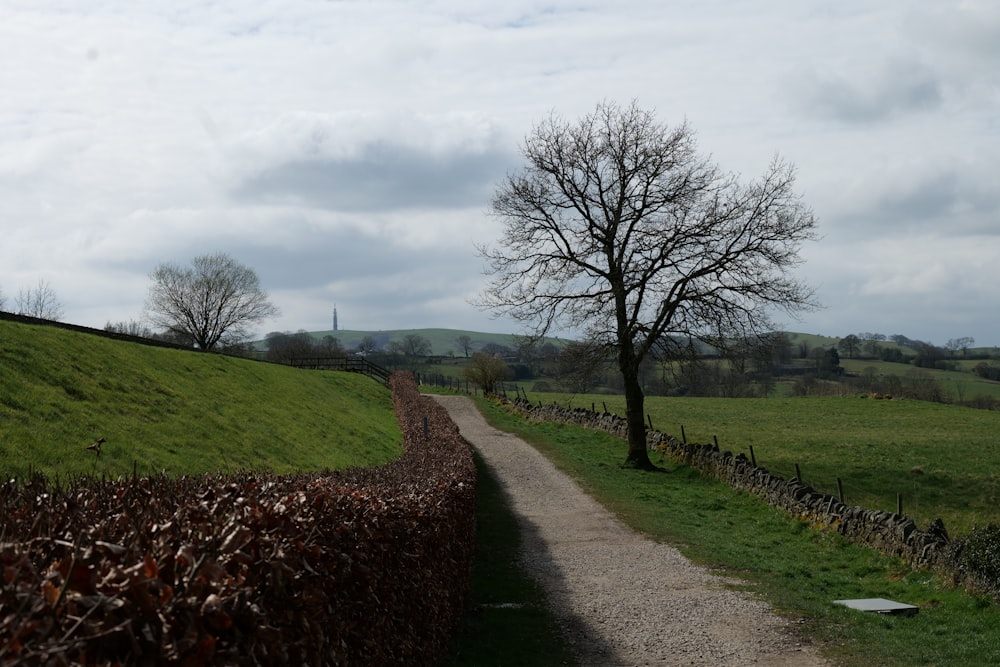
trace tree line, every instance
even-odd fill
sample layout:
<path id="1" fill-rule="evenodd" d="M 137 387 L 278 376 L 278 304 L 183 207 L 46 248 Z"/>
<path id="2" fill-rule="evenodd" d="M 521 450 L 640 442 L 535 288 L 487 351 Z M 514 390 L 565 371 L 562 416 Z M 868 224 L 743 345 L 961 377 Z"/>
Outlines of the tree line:
<path id="1" fill-rule="evenodd" d="M 26 316 L 55 321 L 60 321 L 64 314 L 64 307 L 57 297 L 56 292 L 46 280 L 40 279 L 35 287 L 20 289 L 13 299 L 13 313 Z M 0 289 L 0 311 L 6 307 L 6 298 Z"/>

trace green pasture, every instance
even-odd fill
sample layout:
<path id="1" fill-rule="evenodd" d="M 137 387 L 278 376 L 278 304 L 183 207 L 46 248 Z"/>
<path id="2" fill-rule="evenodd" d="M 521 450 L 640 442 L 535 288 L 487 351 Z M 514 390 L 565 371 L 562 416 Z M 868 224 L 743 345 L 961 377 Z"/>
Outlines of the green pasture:
<path id="1" fill-rule="evenodd" d="M 882 382 L 889 377 L 894 377 L 905 383 L 921 378 L 934 381 L 940 384 L 945 398 L 948 402 L 964 402 L 979 396 L 985 396 L 1000 399 L 1000 382 L 983 379 L 972 372 L 972 368 L 983 361 L 957 361 L 957 370 L 951 371 L 935 369 L 925 369 L 903 364 L 866 359 L 842 359 L 841 364 L 850 375 L 864 379 L 869 377 Z"/>
<path id="2" fill-rule="evenodd" d="M 751 446 L 758 465 L 789 479 L 794 476 L 797 463 L 804 481 L 822 493 L 838 495 L 837 478 L 841 478 L 847 503 L 891 512 L 897 509 L 897 494 L 901 494 L 904 512 L 924 528 L 931 519 L 941 518 L 952 536 L 967 533 L 974 525 L 1000 524 L 1000 412 L 909 400 L 882 400 L 854 397 L 734 399 L 673 397 L 646 397 L 646 414 L 655 429 L 692 442 L 709 443 L 718 442 L 721 449 L 749 455 Z M 578 395 L 527 392 L 530 401 L 604 410 L 624 415 L 624 396 Z"/>
<path id="3" fill-rule="evenodd" d="M 57 476 L 147 474 L 164 470 L 173 475 L 242 469 L 265 470 L 278 473 L 378 465 L 393 459 L 401 452 L 402 437 L 393 410 L 390 390 L 370 378 L 355 374 L 301 370 L 227 356 L 145 346 L 51 327 L 0 321 L 0 476 L 21 478 L 33 470 Z M 106 438 L 100 456 L 85 448 L 99 438 Z"/>

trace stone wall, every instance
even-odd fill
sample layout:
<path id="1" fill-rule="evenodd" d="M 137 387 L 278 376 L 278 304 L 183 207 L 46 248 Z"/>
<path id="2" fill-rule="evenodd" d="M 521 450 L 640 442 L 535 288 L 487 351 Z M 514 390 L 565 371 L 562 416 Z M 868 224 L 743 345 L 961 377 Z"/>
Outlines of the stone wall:
<path id="1" fill-rule="evenodd" d="M 902 558 L 916 569 L 933 569 L 951 576 L 957 581 L 965 579 L 964 569 L 956 565 L 955 548 L 939 518 L 922 531 L 911 518 L 893 513 L 843 504 L 837 497 L 820 493 L 795 478 L 785 479 L 753 464 L 745 455 L 719 450 L 718 445 L 686 444 L 674 437 L 652 429 L 647 429 L 647 446 L 736 488 L 761 497 L 770 504 L 783 509 L 822 529 L 834 530 L 854 543 L 874 548 L 886 554 Z M 601 430 L 625 438 L 628 432 L 625 419 L 614 414 L 566 408 L 555 405 L 533 405 L 522 398 L 510 402 L 530 419 L 541 421 L 556 421 Z"/>

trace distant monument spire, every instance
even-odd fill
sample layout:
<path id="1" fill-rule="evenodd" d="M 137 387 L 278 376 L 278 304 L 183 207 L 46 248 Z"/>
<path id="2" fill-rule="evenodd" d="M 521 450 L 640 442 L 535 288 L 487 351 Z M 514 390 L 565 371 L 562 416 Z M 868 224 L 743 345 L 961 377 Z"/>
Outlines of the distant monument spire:
<path id="1" fill-rule="evenodd" d="M 333 310 L 333 330 L 336 331 L 338 330 L 338 316 L 337 314 L 336 303 Z"/>

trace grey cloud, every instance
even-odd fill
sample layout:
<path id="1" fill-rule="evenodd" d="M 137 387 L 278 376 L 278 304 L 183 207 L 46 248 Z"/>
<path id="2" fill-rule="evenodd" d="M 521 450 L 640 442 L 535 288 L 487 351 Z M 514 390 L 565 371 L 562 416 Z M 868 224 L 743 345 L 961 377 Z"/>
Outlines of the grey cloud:
<path id="1" fill-rule="evenodd" d="M 295 203 L 342 211 L 380 211 L 412 208 L 485 206 L 489 202 L 493 189 L 513 162 L 513 156 L 494 149 L 483 152 L 455 152 L 443 156 L 402 146 L 375 142 L 366 146 L 358 156 L 344 159 L 294 160 L 268 168 L 240 183 L 232 193 L 238 200 L 255 203 Z"/>
<path id="2" fill-rule="evenodd" d="M 407 265 L 412 262 L 404 249 L 386 244 L 381 244 L 357 234 L 312 234 L 308 247 L 293 250 L 280 247 L 244 247 L 238 251 L 245 263 L 256 268 L 263 282 L 271 289 L 305 289 L 340 280 L 350 279 L 362 282 L 385 275 L 388 267 Z"/>
<path id="3" fill-rule="evenodd" d="M 995 194 L 981 190 L 975 182 L 956 172 L 952 171 L 939 173 L 915 182 L 900 190 L 886 193 L 869 214 L 873 213 L 883 220 L 913 228 L 937 228 L 951 236 L 998 234 L 994 219 L 994 212 L 1000 204 L 1000 198 Z"/>
<path id="4" fill-rule="evenodd" d="M 927 177 L 903 184 L 885 184 L 870 204 L 826 219 L 823 225 L 835 234 L 840 233 L 850 235 L 860 233 L 866 238 L 906 233 L 942 233 L 952 237 L 994 235 L 999 234 L 994 213 L 1000 205 L 1000 196 L 983 190 L 974 183 L 963 180 L 959 173 L 943 172 L 932 177 Z"/>
<path id="5" fill-rule="evenodd" d="M 942 101 L 941 85 L 933 72 L 921 63 L 898 61 L 870 69 L 859 66 L 852 75 L 818 72 L 802 77 L 793 92 L 806 114 L 850 124 L 879 122 L 905 114 L 938 108 Z"/>

